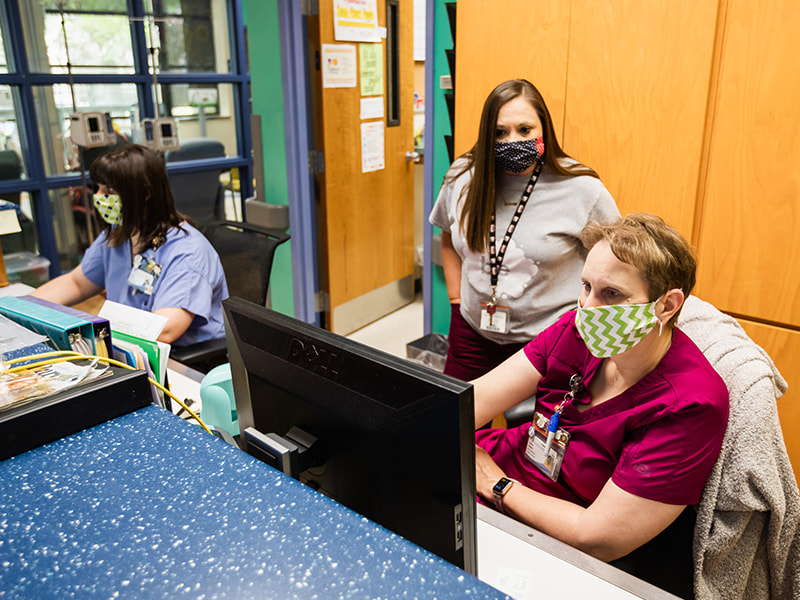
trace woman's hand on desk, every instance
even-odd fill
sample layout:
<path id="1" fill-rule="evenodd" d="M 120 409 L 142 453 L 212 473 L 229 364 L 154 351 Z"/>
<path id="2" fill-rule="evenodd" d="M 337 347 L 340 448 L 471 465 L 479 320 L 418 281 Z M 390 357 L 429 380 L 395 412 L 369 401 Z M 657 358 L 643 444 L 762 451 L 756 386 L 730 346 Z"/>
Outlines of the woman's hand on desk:
<path id="1" fill-rule="evenodd" d="M 503 471 L 482 447 L 476 445 L 476 488 L 478 495 L 486 501 L 490 505 L 494 506 L 493 488 L 500 478 L 506 476 Z"/>
<path id="2" fill-rule="evenodd" d="M 671 505 L 638 497 L 623 490 L 609 480 L 596 500 L 586 508 L 568 501 L 548 496 L 526 487 L 517 481 L 503 499 L 503 511 L 510 516 L 595 557 L 606 562 L 624 556 L 658 534 L 680 515 L 685 506 Z M 493 486 L 504 474 L 485 450 L 476 446 L 476 491 L 489 505 L 494 505 Z"/>

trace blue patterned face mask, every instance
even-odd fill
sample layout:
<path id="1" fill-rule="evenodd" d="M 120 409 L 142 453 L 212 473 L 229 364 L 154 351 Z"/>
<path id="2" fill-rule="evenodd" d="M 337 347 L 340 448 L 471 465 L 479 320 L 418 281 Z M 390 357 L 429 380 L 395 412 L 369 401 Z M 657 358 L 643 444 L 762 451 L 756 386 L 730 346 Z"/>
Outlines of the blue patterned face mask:
<path id="1" fill-rule="evenodd" d="M 583 308 L 579 301 L 575 319 L 576 328 L 590 352 L 594 357 L 605 358 L 621 354 L 638 344 L 659 322 L 655 312 L 655 305 L 661 298 L 642 304 L 620 304 Z"/>
<path id="2" fill-rule="evenodd" d="M 122 209 L 121 199 L 118 194 L 94 194 L 93 199 L 94 205 L 102 219 L 110 225 L 120 225 L 122 222 L 121 207 Z"/>
<path id="3" fill-rule="evenodd" d="M 535 139 L 510 142 L 495 142 L 495 162 L 498 169 L 515 173 L 521 173 L 529 168 L 537 162 L 544 155 L 544 144 L 542 136 Z"/>

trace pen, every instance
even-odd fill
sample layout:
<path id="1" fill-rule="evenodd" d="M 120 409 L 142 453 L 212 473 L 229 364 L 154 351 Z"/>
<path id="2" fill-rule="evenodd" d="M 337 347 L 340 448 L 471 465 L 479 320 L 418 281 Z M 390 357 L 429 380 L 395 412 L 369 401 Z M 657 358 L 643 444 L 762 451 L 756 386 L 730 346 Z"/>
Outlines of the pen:
<path id="1" fill-rule="evenodd" d="M 565 394 L 563 400 L 556 408 L 554 413 L 549 422 L 548 429 L 548 433 L 544 448 L 544 460 L 546 462 L 556 434 L 557 432 L 560 415 L 566 405 L 573 400 L 576 393 L 580 392 L 583 388 L 582 377 L 577 374 L 573 374 L 569 381 L 570 391 Z"/>
<path id="2" fill-rule="evenodd" d="M 550 451 L 556 432 L 558 428 L 559 417 L 559 413 L 560 412 L 556 411 L 551 418 L 549 422 L 547 439 L 546 440 L 544 450 L 544 460 L 546 461 Z"/>

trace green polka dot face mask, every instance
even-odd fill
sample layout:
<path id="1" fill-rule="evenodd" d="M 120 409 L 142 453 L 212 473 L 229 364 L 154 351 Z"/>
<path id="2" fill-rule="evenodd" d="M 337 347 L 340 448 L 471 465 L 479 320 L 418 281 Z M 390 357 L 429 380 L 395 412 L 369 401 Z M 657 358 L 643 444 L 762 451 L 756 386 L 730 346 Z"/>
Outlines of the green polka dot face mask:
<path id="1" fill-rule="evenodd" d="M 117 194 L 94 194 L 93 199 L 94 206 L 103 220 L 110 225 L 120 225 L 122 221 L 121 208 L 121 197 Z"/>
<path id="2" fill-rule="evenodd" d="M 576 328 L 590 352 L 594 357 L 605 358 L 617 355 L 630 349 L 642 340 L 659 322 L 655 312 L 655 306 L 659 299 L 643 304 L 621 304 L 582 308 L 579 301 L 575 319 Z"/>

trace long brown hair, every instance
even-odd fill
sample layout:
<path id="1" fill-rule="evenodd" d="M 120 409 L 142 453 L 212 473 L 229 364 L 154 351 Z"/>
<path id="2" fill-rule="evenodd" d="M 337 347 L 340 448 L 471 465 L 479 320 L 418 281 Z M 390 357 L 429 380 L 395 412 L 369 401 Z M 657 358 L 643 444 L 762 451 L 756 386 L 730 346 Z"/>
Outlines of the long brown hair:
<path id="1" fill-rule="evenodd" d="M 445 177 L 444 186 L 469 170 L 475 168 L 471 181 L 462 193 L 467 193 L 459 224 L 470 250 L 474 252 L 484 252 L 488 246 L 490 223 L 495 204 L 495 183 L 496 179 L 495 148 L 497 119 L 500 108 L 508 102 L 520 96 L 524 97 L 536 111 L 542 124 L 544 147 L 544 168 L 565 176 L 585 175 L 600 178 L 594 170 L 574 160 L 561 149 L 556 136 L 551 116 L 542 96 L 533 84 L 523 78 L 502 82 L 489 95 L 484 103 L 477 142 L 470 151 L 460 157 L 467 159 L 464 167 Z"/>
<path id="2" fill-rule="evenodd" d="M 141 249 L 152 246 L 154 242 L 163 241 L 169 229 L 180 225 L 187 218 L 176 211 L 163 159 L 157 154 L 144 146 L 129 144 L 100 156 L 90 166 L 90 176 L 93 183 L 106 185 L 120 195 L 122 206 L 122 223 L 114 228 L 103 222 L 103 227 L 110 230 L 107 243 L 112 247 L 118 247 L 137 234 Z"/>

